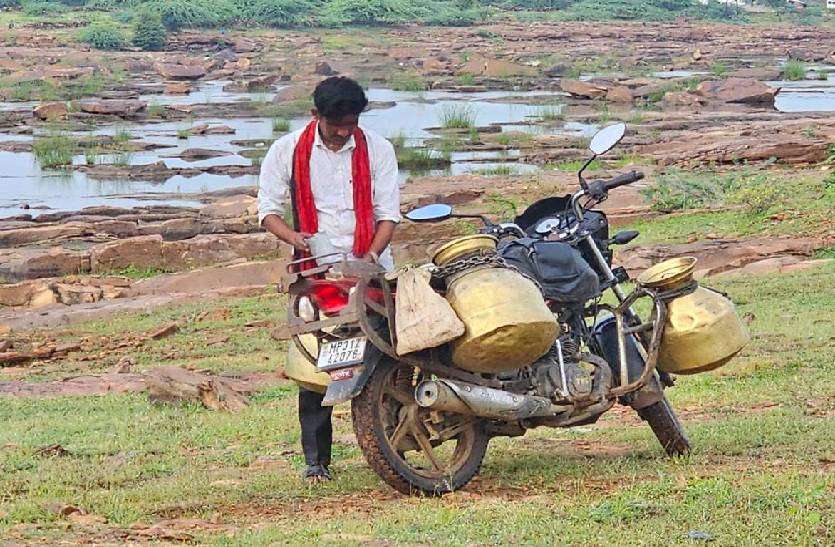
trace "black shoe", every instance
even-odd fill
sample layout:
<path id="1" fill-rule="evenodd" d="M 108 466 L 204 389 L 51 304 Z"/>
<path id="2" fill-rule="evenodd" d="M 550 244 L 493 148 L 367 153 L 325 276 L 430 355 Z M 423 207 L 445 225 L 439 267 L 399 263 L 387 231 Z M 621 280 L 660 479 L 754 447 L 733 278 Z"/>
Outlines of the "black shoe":
<path id="1" fill-rule="evenodd" d="M 321 464 L 315 465 L 308 465 L 303 474 L 303 477 L 312 483 L 322 482 L 332 480 L 332 476 L 327 467 Z"/>

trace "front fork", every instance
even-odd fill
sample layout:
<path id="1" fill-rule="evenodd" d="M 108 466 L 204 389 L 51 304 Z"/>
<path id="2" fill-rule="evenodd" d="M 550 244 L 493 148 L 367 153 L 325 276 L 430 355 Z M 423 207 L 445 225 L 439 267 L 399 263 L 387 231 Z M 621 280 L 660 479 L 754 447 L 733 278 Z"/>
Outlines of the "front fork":
<path id="1" fill-rule="evenodd" d="M 627 295 L 620 286 L 617 278 L 591 235 L 587 234 L 581 238 L 595 258 L 598 268 L 619 302 L 618 306 L 601 305 L 600 307 L 611 312 L 615 318 L 616 323 L 619 369 L 620 374 L 619 386 L 610 391 L 611 397 L 620 397 L 640 391 L 643 396 L 633 397 L 633 401 L 640 401 L 640 408 L 663 398 L 663 387 L 656 371 L 657 359 L 667 315 L 666 305 L 655 293 L 647 289 L 640 288 Z M 644 363 L 641 375 L 635 381 L 629 382 L 629 369 L 627 361 L 627 336 L 632 336 L 636 342 L 636 347 Z M 646 295 L 653 300 L 654 306 L 652 316 L 649 322 L 643 323 L 632 306 L 637 299 Z"/>

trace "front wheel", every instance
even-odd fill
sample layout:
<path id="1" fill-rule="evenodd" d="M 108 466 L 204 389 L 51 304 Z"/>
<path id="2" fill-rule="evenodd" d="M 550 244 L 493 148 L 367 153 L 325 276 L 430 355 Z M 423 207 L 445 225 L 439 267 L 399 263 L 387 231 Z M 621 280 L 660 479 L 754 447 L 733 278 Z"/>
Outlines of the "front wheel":
<path id="1" fill-rule="evenodd" d="M 431 410 L 417 406 L 414 395 L 415 388 L 425 377 L 419 369 L 384 361 L 376 368 L 364 389 L 352 402 L 352 419 L 357 440 L 370 467 L 388 484 L 401 493 L 437 496 L 453 491 L 467 484 L 478 472 L 490 438 L 484 431 L 482 421 L 475 417 Z"/>
<path id="2" fill-rule="evenodd" d="M 647 407 L 638 410 L 639 416 L 650 425 L 653 432 L 669 456 L 677 456 L 689 454 L 691 448 L 685 432 L 681 424 L 666 397 Z"/>

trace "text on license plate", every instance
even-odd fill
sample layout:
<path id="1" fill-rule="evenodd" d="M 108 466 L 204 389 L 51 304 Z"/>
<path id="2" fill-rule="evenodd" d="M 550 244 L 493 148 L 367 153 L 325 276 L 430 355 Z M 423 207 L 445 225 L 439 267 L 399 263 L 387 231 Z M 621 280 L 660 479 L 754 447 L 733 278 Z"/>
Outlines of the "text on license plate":
<path id="1" fill-rule="evenodd" d="M 334 367 L 351 365 L 361 363 L 363 359 L 367 338 L 363 336 L 359 337 L 326 343 L 321 346 L 317 364 L 319 368 L 326 369 Z"/>

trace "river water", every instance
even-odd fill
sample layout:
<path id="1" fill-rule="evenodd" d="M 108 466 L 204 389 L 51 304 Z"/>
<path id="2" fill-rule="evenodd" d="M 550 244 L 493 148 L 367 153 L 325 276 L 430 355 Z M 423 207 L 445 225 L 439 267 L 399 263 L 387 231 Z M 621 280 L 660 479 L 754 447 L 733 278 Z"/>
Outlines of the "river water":
<path id="1" fill-rule="evenodd" d="M 70 211 L 101 204 L 126 207 L 162 203 L 195 205 L 198 195 L 214 190 L 255 185 L 258 180 L 255 175 L 236 177 L 204 173 L 190 178 L 175 176 L 163 182 L 120 180 L 95 180 L 81 172 L 70 170 L 42 170 L 32 153 L 0 152 L 0 218 L 22 214 L 36 215 L 49 211 Z M 373 109 L 363 115 L 362 124 L 388 137 L 403 135 L 409 145 L 420 145 L 425 140 L 439 135 L 430 130 L 440 126 L 444 110 L 452 108 L 465 108 L 472 113 L 476 126 L 500 125 L 503 131 L 543 132 L 590 136 L 598 127 L 574 122 L 558 123 L 548 127 L 528 123 L 548 112 L 560 111 L 565 107 L 562 93 L 542 91 L 513 92 L 495 91 L 466 93 L 446 91 L 404 92 L 372 87 L 368 92 L 369 100 L 379 103 L 394 102 L 394 106 Z M 251 165 L 251 160 L 239 154 L 257 145 L 238 141 L 270 141 L 275 137 L 270 118 L 210 118 L 158 123 L 122 123 L 100 128 L 92 134 L 114 134 L 118 131 L 128 131 L 133 138 L 168 147 L 125 155 L 118 160 L 134 166 L 164 161 L 169 168 L 205 167 L 221 165 Z M 771 82 L 783 88 L 777 97 L 777 108 L 782 111 L 835 111 L 835 74 L 829 72 L 829 81 Z M 457 174 L 501 168 L 516 173 L 535 172 L 539 167 L 518 162 L 518 150 L 495 152 L 457 152 L 452 155 L 453 164 L 447 169 L 432 174 Z M 185 96 L 152 95 L 143 97 L 151 104 L 178 105 L 257 100 L 270 102 L 276 93 L 244 93 L 222 91 L 226 82 L 203 82 L 192 94 Z M 179 139 L 177 132 L 204 123 L 230 126 L 236 131 L 231 135 L 205 135 Z M 229 155 L 193 162 L 176 158 L 183 150 L 196 148 L 225 151 Z M 29 141 L 31 136 L 0 134 L 0 141 Z M 0 103 L 3 110 L 32 108 L 28 103 Z M 309 119 L 304 116 L 290 120 L 291 130 L 302 127 Z M 73 163 L 83 164 L 87 158 L 78 156 Z M 535 97 L 544 104 L 527 104 Z M 100 157 L 98 161 L 109 162 L 115 158 Z M 411 173 L 403 172 L 404 181 Z"/>

